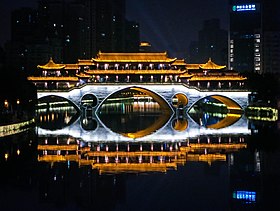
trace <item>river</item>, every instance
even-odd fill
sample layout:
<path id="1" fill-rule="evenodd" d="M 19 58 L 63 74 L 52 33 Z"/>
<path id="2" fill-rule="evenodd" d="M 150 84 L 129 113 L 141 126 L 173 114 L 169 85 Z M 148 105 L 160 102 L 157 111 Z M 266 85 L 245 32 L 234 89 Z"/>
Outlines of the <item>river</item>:
<path id="1" fill-rule="evenodd" d="M 279 200 L 280 190 L 280 156 L 279 121 L 252 120 L 241 114 L 237 115 L 208 113 L 183 115 L 161 112 L 159 106 L 151 102 L 131 102 L 110 104 L 105 105 L 96 113 L 88 109 L 84 112 L 78 114 L 75 109 L 69 107 L 37 110 L 36 126 L 17 134 L 0 137 L 0 152 L 1 184 L 0 193 L 1 209 L 6 210 L 216 210 L 267 210 L 280 208 Z"/>

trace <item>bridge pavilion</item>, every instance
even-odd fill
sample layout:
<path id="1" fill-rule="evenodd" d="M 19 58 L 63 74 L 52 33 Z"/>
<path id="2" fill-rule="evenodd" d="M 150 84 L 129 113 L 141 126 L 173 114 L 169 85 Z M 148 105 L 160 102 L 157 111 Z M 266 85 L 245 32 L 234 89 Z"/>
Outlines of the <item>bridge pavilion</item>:
<path id="1" fill-rule="evenodd" d="M 31 76 L 28 79 L 34 82 L 39 89 L 66 89 L 86 83 L 171 83 L 182 82 L 188 85 L 203 89 L 224 89 L 243 88 L 246 78 L 241 76 L 236 72 L 231 70 L 227 70 L 225 66 L 216 65 L 211 59 L 204 64 L 187 64 L 183 59 L 169 58 L 166 52 L 150 53 L 109 53 L 99 52 L 96 57 L 88 60 L 81 60 L 80 58 L 76 64 L 56 64 L 51 58 L 47 64 L 37 66 L 39 70 L 37 76 Z"/>

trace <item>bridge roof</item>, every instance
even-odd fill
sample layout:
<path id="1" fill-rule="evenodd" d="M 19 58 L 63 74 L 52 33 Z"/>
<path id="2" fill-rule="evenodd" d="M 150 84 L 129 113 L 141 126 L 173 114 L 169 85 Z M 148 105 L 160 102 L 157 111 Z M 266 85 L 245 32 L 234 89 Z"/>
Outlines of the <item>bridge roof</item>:
<path id="1" fill-rule="evenodd" d="M 145 75 L 149 74 L 153 75 L 162 74 L 160 75 L 171 74 L 176 74 L 176 75 L 185 73 L 187 71 L 178 69 L 176 70 L 171 70 L 173 69 L 167 70 L 134 70 L 128 69 L 130 70 L 86 70 L 85 72 L 86 74 L 95 75 L 103 75 L 101 74 L 112 75 L 128 74 L 135 75 Z"/>
<path id="2" fill-rule="evenodd" d="M 172 66 L 186 66 L 186 63 L 184 59 L 177 59 L 177 60 L 173 62 L 175 63 L 172 63 Z"/>
<path id="3" fill-rule="evenodd" d="M 87 65 L 88 66 L 93 65 L 93 64 L 92 60 L 86 59 L 78 59 L 78 65 Z"/>
<path id="4" fill-rule="evenodd" d="M 96 58 L 92 58 L 94 62 L 113 63 L 161 63 L 170 63 L 174 62 L 177 58 L 170 58 L 168 57 L 167 52 L 153 53 L 107 53 L 99 52 Z"/>
<path id="5" fill-rule="evenodd" d="M 56 70 L 65 68 L 65 65 L 61 64 L 58 64 L 54 63 L 53 59 L 51 58 L 53 57 L 51 57 L 48 62 L 47 64 L 43 65 L 38 65 L 37 68 L 39 68 L 49 70 Z"/>
<path id="6" fill-rule="evenodd" d="M 210 57 L 208 61 L 208 62 L 204 64 L 202 64 L 199 66 L 201 69 L 205 69 L 212 70 L 210 69 L 214 70 L 213 69 L 217 70 L 218 69 L 223 69 L 227 67 L 225 66 L 221 66 L 214 63 L 211 59 Z"/>
<path id="7" fill-rule="evenodd" d="M 224 66 L 218 65 L 211 60 L 211 58 L 209 58 L 209 60 L 204 64 L 186 64 L 187 69 L 193 69 L 193 70 L 197 69 L 212 70 L 221 70 L 226 68 L 226 66 Z"/>

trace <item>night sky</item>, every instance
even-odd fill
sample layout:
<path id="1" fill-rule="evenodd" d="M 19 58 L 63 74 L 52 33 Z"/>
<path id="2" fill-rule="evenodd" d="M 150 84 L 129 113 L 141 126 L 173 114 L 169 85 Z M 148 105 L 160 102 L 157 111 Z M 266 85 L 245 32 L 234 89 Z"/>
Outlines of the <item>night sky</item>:
<path id="1" fill-rule="evenodd" d="M 202 27 L 204 19 L 219 18 L 221 21 L 221 27 L 226 30 L 228 26 L 228 0 L 178 0 L 174 1 L 168 0 L 127 0 L 127 19 L 139 22 L 140 24 L 140 28 L 141 40 L 150 42 L 156 51 L 167 51 L 170 57 L 185 58 L 187 55 L 188 49 L 190 42 L 197 39 L 198 32 Z M 1 30 L 0 37 L 0 45 L 2 46 L 10 37 L 10 12 L 15 9 L 22 7 L 37 7 L 37 0 L 1 0 L 0 5 L 1 16 L 0 23 Z"/>

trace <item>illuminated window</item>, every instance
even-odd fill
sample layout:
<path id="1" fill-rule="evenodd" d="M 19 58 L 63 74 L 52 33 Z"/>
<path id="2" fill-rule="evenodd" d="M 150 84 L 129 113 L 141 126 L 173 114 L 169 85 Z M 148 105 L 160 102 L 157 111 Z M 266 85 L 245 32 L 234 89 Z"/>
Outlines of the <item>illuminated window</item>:
<path id="1" fill-rule="evenodd" d="M 254 37 L 256 38 L 260 38 L 260 34 L 255 34 Z"/>
<path id="2" fill-rule="evenodd" d="M 243 200 L 247 201 L 253 203 L 251 202 L 256 202 L 256 192 L 254 191 L 234 191 L 233 193 L 233 197 L 234 199 Z"/>

